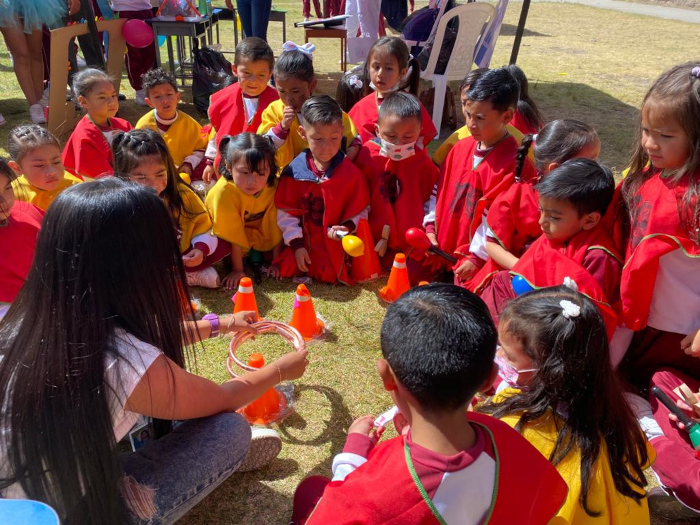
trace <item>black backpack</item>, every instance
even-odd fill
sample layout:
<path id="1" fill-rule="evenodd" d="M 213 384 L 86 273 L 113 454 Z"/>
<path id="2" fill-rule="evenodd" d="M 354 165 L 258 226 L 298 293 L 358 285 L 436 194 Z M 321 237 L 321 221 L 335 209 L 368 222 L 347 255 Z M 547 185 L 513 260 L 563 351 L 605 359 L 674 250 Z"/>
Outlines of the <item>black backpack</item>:
<path id="1" fill-rule="evenodd" d="M 194 56 L 193 67 L 193 75 L 192 94 L 193 102 L 196 108 L 205 113 L 208 112 L 210 96 L 226 86 L 230 84 L 230 80 L 233 76 L 231 63 L 226 59 L 222 53 L 213 49 L 207 47 L 200 49 L 195 40 L 193 52 Z"/>

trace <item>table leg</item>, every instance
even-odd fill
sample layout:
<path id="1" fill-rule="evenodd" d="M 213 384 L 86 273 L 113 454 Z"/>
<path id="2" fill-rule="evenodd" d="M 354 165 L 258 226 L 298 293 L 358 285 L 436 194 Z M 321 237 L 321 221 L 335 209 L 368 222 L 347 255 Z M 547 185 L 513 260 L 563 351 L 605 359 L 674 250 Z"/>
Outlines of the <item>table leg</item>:
<path id="1" fill-rule="evenodd" d="M 282 23 L 283 25 L 283 43 L 285 43 L 287 42 L 286 31 L 286 14 L 284 19 L 283 17 Z"/>
<path id="2" fill-rule="evenodd" d="M 234 7 L 232 10 L 233 23 L 234 37 L 234 46 L 236 47 L 238 44 L 239 39 L 238 36 L 237 11 Z"/>
<path id="3" fill-rule="evenodd" d="M 155 29 L 154 30 L 154 41 L 156 45 L 156 67 L 160 68 L 161 67 L 161 63 L 160 48 L 158 45 L 158 35 Z"/>
<path id="4" fill-rule="evenodd" d="M 167 40 L 168 59 L 170 71 L 172 75 L 175 75 L 174 61 L 173 50 L 172 40 L 170 36 L 169 37 L 168 35 Z"/>

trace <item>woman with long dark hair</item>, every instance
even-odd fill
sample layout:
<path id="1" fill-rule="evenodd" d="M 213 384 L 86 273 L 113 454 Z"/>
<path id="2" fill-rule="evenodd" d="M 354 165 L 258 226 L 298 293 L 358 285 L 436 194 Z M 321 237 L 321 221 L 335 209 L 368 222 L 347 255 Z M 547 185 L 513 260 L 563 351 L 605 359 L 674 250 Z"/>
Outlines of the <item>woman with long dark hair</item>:
<path id="1" fill-rule="evenodd" d="M 248 453 L 252 430 L 242 417 L 233 413 L 281 380 L 301 377 L 307 364 L 306 352 L 290 353 L 258 371 L 220 385 L 185 371 L 185 346 L 191 355 L 194 344 L 218 328 L 203 320 L 193 324 L 183 264 L 169 213 L 153 190 L 112 178 L 67 189 L 52 203 L 38 238 L 34 263 L 24 286 L 0 324 L 0 497 L 27 497 L 51 504 L 66 524 L 173 523 L 238 468 L 257 466 L 253 449 Z M 125 436 L 141 414 L 155 418 L 158 438 L 137 452 L 119 454 L 115 444 Z M 228 322 L 228 329 L 248 329 L 249 312 Z M 185 420 L 165 433 L 170 420 Z"/>

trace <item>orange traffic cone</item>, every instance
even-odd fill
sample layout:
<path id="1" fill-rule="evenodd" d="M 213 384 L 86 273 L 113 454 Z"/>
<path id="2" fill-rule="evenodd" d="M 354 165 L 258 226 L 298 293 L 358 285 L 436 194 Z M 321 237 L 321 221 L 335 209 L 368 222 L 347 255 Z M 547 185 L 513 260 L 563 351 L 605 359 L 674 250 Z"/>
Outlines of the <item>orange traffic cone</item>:
<path id="1" fill-rule="evenodd" d="M 299 284 L 296 291 L 293 309 L 292 318 L 289 324 L 294 328 L 308 341 L 322 335 L 324 330 L 325 324 L 322 320 L 317 317 L 311 298 L 310 293 L 305 284 Z"/>
<path id="2" fill-rule="evenodd" d="M 259 313 L 254 293 L 251 279 L 247 277 L 243 277 L 240 281 L 237 293 L 231 298 L 234 303 L 234 307 L 233 314 L 243 311 L 254 311 L 256 315 L 256 321 L 262 320 Z"/>
<path id="3" fill-rule="evenodd" d="M 275 421 L 285 410 L 287 403 L 286 397 L 280 392 L 273 387 L 264 392 L 259 398 L 252 402 L 243 409 L 243 415 L 250 424 L 267 425 Z M 265 364 L 264 356 L 258 353 L 252 353 L 249 358 L 248 365 L 254 368 L 262 368 Z"/>
<path id="4" fill-rule="evenodd" d="M 406 260 L 406 256 L 402 253 L 397 253 L 395 256 L 393 266 L 386 286 L 380 289 L 379 294 L 382 300 L 388 303 L 392 303 L 398 299 L 401 295 L 410 289 Z"/>
<path id="5" fill-rule="evenodd" d="M 355 234 L 361 239 L 367 248 L 364 250 L 364 254 L 353 258 L 351 262 L 350 275 L 353 280 L 359 283 L 371 281 L 379 278 L 381 274 L 381 269 L 377 253 L 371 248 L 374 244 L 370 227 L 366 219 L 360 220 Z"/>

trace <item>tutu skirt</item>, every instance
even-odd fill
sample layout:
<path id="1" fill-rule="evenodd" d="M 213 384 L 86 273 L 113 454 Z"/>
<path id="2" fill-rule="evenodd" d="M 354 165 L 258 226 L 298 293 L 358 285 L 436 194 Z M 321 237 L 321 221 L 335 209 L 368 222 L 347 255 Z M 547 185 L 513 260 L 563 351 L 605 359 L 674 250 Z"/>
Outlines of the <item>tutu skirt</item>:
<path id="1" fill-rule="evenodd" d="M 0 27 L 17 26 L 21 28 L 26 33 L 30 33 L 34 31 L 40 31 L 44 25 L 50 26 L 54 26 L 62 17 L 67 15 L 67 2 L 64 0 L 0 0 Z"/>

